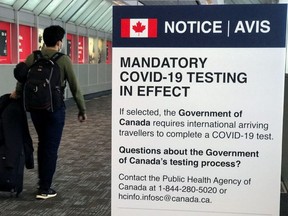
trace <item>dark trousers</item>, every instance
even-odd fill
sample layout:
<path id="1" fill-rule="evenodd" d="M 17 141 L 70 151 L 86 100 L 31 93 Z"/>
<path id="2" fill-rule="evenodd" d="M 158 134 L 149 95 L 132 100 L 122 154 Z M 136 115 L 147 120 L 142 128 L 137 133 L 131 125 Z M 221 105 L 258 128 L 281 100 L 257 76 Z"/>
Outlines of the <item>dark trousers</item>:
<path id="1" fill-rule="evenodd" d="M 48 190 L 51 186 L 54 173 L 55 173 L 57 160 L 58 156 L 58 151 L 60 143 L 65 122 L 65 107 L 63 107 L 58 110 L 53 112 L 41 111 L 31 112 L 31 117 L 35 128 L 38 135 L 38 149 L 37 153 L 38 159 L 38 165 L 39 185 L 40 189 L 44 190 Z"/>

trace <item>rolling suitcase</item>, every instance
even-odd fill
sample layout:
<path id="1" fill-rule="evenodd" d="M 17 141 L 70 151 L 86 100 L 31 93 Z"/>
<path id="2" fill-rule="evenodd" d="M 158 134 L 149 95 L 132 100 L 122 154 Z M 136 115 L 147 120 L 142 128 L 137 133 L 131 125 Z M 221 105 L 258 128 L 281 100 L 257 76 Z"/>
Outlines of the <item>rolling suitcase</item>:
<path id="1" fill-rule="evenodd" d="M 17 164 L 13 167 L 7 167 L 5 151 L 4 145 L 3 145 L 1 146 L 0 147 L 0 159 L 1 157 L 0 164 L 0 191 L 6 192 L 10 192 L 13 197 L 15 194 L 16 198 L 22 192 L 23 188 L 23 184 L 24 166 L 24 160 L 25 162 L 23 150 L 22 151 L 18 157 Z"/>
<path id="2" fill-rule="evenodd" d="M 0 192 L 10 192 L 12 196 L 16 195 L 16 198 L 22 192 L 23 188 L 23 180 L 25 160 L 24 150 L 23 143 L 22 127 L 19 123 L 20 114 L 19 109 L 19 104 L 15 101 L 9 99 L 9 96 L 5 96 L 0 98 Z M 15 131 L 17 132 L 15 135 Z"/>

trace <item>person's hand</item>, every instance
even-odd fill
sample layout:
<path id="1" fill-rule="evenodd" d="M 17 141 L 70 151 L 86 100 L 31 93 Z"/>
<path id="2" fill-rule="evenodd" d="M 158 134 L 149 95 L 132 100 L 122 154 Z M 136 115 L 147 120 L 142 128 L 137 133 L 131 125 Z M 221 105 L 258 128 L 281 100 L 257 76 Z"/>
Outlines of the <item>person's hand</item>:
<path id="1" fill-rule="evenodd" d="M 81 122 L 81 123 L 86 121 L 87 119 L 87 115 L 85 114 L 78 114 L 78 121 Z"/>
<path id="2" fill-rule="evenodd" d="M 10 98 L 13 99 L 17 99 L 18 97 L 17 92 L 16 94 L 16 90 L 15 90 L 10 94 Z"/>

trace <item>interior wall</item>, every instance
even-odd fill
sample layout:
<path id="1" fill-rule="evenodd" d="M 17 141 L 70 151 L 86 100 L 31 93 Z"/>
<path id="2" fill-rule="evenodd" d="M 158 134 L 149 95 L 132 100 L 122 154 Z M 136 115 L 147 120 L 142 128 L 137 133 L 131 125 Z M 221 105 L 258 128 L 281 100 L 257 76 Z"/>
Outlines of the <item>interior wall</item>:
<path id="1" fill-rule="evenodd" d="M 80 32 L 82 36 L 90 37 L 88 36 L 99 37 L 105 40 L 109 40 L 112 41 L 112 34 L 98 31 L 91 29 L 87 29 L 83 27 L 80 27 L 70 23 L 64 23 L 60 21 L 56 21 L 49 18 L 42 17 L 38 17 L 28 12 L 16 11 L 12 10 L 11 8 L 7 8 L 0 6 L 0 21 L 8 22 L 16 24 L 17 27 L 20 24 L 26 25 L 38 28 L 44 28 L 50 25 L 59 25 L 66 29 L 66 33 L 69 33 L 79 35 Z M 95 93 L 112 89 L 112 68 L 111 64 L 101 63 L 97 64 L 73 64 L 74 71 L 79 81 L 81 89 L 84 95 Z M 19 59 L 18 50 L 14 50 L 12 54 L 17 53 L 14 61 L 13 59 L 13 64 L 0 64 L 0 95 L 11 92 L 15 89 L 16 81 L 14 77 L 13 72 L 15 66 Z M 11 39 L 14 48 L 18 49 L 17 43 L 18 39 L 18 35 L 13 35 Z M 66 98 L 70 98 L 71 94 L 68 86 L 65 94 Z"/>

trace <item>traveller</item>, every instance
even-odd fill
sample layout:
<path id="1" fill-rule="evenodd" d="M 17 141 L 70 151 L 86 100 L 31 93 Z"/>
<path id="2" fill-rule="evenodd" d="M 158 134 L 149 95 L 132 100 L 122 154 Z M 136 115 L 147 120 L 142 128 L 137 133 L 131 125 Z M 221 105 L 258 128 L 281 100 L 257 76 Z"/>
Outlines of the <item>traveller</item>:
<path id="1" fill-rule="evenodd" d="M 37 199 L 45 199 L 57 196 L 57 194 L 55 190 L 51 188 L 54 173 L 55 173 L 59 147 L 65 122 L 65 105 L 63 100 L 62 106 L 61 106 L 52 112 L 47 110 L 30 111 L 32 121 L 36 130 L 38 137 L 38 148 L 37 152 L 38 160 L 38 169 L 39 185 L 38 192 L 36 196 Z M 70 58 L 66 55 L 63 55 L 56 61 L 60 69 L 60 75 L 62 92 L 63 94 L 66 85 L 66 81 L 68 82 L 71 92 L 79 110 L 78 117 L 79 122 L 83 122 L 87 119 L 85 102 L 78 83 L 75 76 Z M 62 41 L 66 31 L 60 26 L 53 25 L 44 29 L 43 36 L 45 46 L 41 51 L 43 57 L 49 59 L 56 53 L 60 51 L 63 45 Z M 13 99 L 23 95 L 22 92 L 25 84 L 18 81 L 15 91 L 10 94 Z M 27 58 L 25 62 L 29 68 L 34 62 L 34 54 L 32 53 Z"/>

